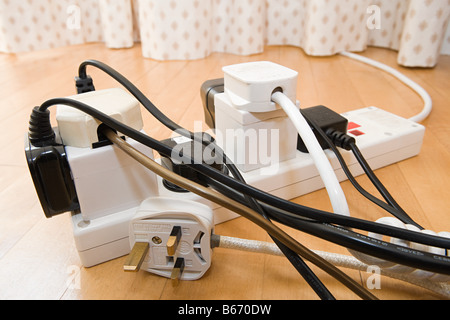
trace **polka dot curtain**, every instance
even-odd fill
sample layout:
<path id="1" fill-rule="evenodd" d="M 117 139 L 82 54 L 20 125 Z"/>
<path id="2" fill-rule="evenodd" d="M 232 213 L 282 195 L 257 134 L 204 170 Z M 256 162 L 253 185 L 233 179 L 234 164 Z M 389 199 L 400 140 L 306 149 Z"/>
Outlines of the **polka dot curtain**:
<path id="1" fill-rule="evenodd" d="M 332 55 L 341 51 L 363 51 L 368 45 L 390 48 L 398 51 L 398 63 L 405 66 L 434 67 L 440 54 L 450 54 L 450 29 L 448 25 L 450 13 L 450 0 L 177 0 L 0 0 L 0 52 L 10 53 L 37 50 L 91 42 L 104 42 L 108 48 L 128 48 L 140 41 L 144 57 L 160 60 L 199 59 L 207 56 L 213 52 L 222 52 L 245 55 L 263 52 L 266 45 L 289 45 L 301 47 L 307 54 L 317 56 Z"/>

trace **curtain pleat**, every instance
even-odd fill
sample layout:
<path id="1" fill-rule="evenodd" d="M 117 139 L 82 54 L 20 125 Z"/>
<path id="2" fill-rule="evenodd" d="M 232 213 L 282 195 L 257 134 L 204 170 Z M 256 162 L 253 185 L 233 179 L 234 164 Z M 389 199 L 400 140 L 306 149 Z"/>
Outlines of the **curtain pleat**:
<path id="1" fill-rule="evenodd" d="M 186 0 L 180 1 L 168 0 L 0 0 L 0 51 L 9 53 L 38 50 L 90 42 L 104 42 L 108 48 L 128 48 L 140 41 L 143 57 L 161 60 L 186 60 L 203 58 L 214 52 L 223 52 L 241 55 L 248 55 L 262 52 L 267 45 L 288 45 L 300 47 L 310 56 L 329 56 L 345 50 L 359 52 L 365 50 L 367 46 L 378 46 L 398 50 L 398 63 L 405 66 L 434 67 L 438 61 L 440 54 L 450 54 L 450 29 L 448 25 L 450 13 L 450 0 Z"/>

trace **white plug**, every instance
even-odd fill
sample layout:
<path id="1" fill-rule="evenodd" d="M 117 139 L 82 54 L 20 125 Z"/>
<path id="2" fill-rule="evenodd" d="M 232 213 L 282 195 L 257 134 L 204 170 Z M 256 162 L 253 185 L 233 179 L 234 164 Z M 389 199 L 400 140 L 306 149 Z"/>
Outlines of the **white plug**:
<path id="1" fill-rule="evenodd" d="M 247 172 L 262 168 L 276 169 L 280 162 L 295 158 L 297 149 L 297 133 L 295 127 L 282 109 L 272 101 L 272 92 L 281 91 L 296 105 L 297 72 L 275 63 L 264 61 L 259 61 L 228 66 L 224 67 L 224 92 L 214 96 L 215 114 L 215 128 L 216 140 L 219 145 L 242 172 Z"/>
<path id="2" fill-rule="evenodd" d="M 226 66 L 223 68 L 224 74 L 224 91 L 230 99 L 233 106 L 239 110 L 257 113 L 275 111 L 280 109 L 272 100 L 272 93 L 275 91 L 281 91 L 295 103 L 298 72 L 277 64 L 267 61 L 257 61 Z"/>
<path id="3" fill-rule="evenodd" d="M 196 280 L 202 277 L 211 265 L 212 252 L 211 245 L 211 236 L 214 224 L 212 208 L 194 201 L 165 197 L 153 197 L 145 200 L 138 209 L 130 224 L 129 236 L 131 252 L 124 266 L 124 271 L 137 271 L 141 269 L 167 278 L 185 280 Z"/>

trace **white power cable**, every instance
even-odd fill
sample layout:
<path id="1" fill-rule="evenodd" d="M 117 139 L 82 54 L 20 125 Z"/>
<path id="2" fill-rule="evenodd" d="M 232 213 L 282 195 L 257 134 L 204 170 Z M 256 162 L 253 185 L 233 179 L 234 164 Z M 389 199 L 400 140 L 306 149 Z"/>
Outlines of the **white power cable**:
<path id="1" fill-rule="evenodd" d="M 403 74 L 397 70 L 384 64 L 366 57 L 362 56 L 352 53 L 344 51 L 339 53 L 342 55 L 351 58 L 375 67 L 384 71 L 392 75 L 415 91 L 422 99 L 424 103 L 423 110 L 418 114 L 408 119 L 415 122 L 420 122 L 424 120 L 428 117 L 432 110 L 432 100 L 429 94 L 419 85 Z"/>
<path id="2" fill-rule="evenodd" d="M 219 235 L 213 235 L 212 239 L 215 248 L 216 247 L 239 250 L 242 251 L 267 254 L 278 256 L 282 256 L 283 254 L 277 246 L 273 243 L 262 241 L 243 239 Z M 409 274 L 398 273 L 383 269 L 381 269 L 380 273 L 385 276 L 412 284 L 429 290 L 446 298 L 450 298 L 450 287 L 449 283 L 432 281 L 415 277 Z M 351 256 L 344 255 L 320 251 L 311 250 L 335 266 L 367 272 L 369 269 L 370 265 L 366 264 Z"/>
<path id="3" fill-rule="evenodd" d="M 296 128 L 306 147 L 313 160 L 328 193 L 334 212 L 343 215 L 350 216 L 349 210 L 346 198 L 334 171 L 324 151 L 320 145 L 310 126 L 297 107 L 286 95 L 281 92 L 275 92 L 272 96 L 272 100 L 280 106 L 286 113 Z"/>

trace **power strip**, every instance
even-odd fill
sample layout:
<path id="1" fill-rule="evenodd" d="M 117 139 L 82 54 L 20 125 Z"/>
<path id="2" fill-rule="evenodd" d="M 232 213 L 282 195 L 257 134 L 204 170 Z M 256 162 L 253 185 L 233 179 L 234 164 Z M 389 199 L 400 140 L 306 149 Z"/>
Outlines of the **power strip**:
<path id="1" fill-rule="evenodd" d="M 412 157 L 420 153 L 425 131 L 424 126 L 375 107 L 369 107 L 341 114 L 349 120 L 348 134 L 355 137 L 358 146 L 370 166 L 375 170 Z M 296 158 L 278 163 L 269 168 L 263 168 L 244 173 L 243 176 L 248 184 L 287 200 L 295 198 L 323 188 L 324 184 L 309 154 L 297 152 Z M 190 193 L 180 193 L 178 197 L 202 202 L 210 206 L 214 211 L 214 221 L 218 224 L 237 217 L 237 214 Z M 342 155 L 353 175 L 357 176 L 365 173 L 351 152 L 342 150 Z M 344 182 L 347 178 L 332 150 L 325 150 L 339 180 Z M 159 179 L 159 193 L 163 195 L 173 195 L 173 192 L 167 190 Z"/>
<path id="2" fill-rule="evenodd" d="M 425 128 L 421 125 L 375 107 L 369 107 L 341 114 L 349 120 L 349 134 L 355 137 L 357 144 L 370 166 L 375 169 L 390 165 L 420 154 Z M 86 223 L 81 213 L 72 215 L 75 242 L 84 266 L 90 267 L 121 256 L 126 255 L 130 252 L 129 235 L 129 223 L 140 206 L 136 206 L 122 211 L 94 219 Z M 243 174 L 248 184 L 282 198 L 289 200 L 309 193 L 325 187 L 309 154 L 298 152 L 295 158 L 277 164 L 270 168 L 257 169 Z M 220 224 L 239 216 L 235 213 L 192 193 L 177 193 L 169 190 L 163 185 L 161 177 L 157 177 L 157 194 L 163 197 L 175 197 L 179 199 L 190 200 L 205 204 L 213 210 L 215 224 Z M 342 155 L 354 176 L 362 175 L 363 171 L 351 152 L 342 150 Z M 339 180 L 343 181 L 347 179 L 336 157 L 330 150 L 325 150 L 327 154 Z"/>

